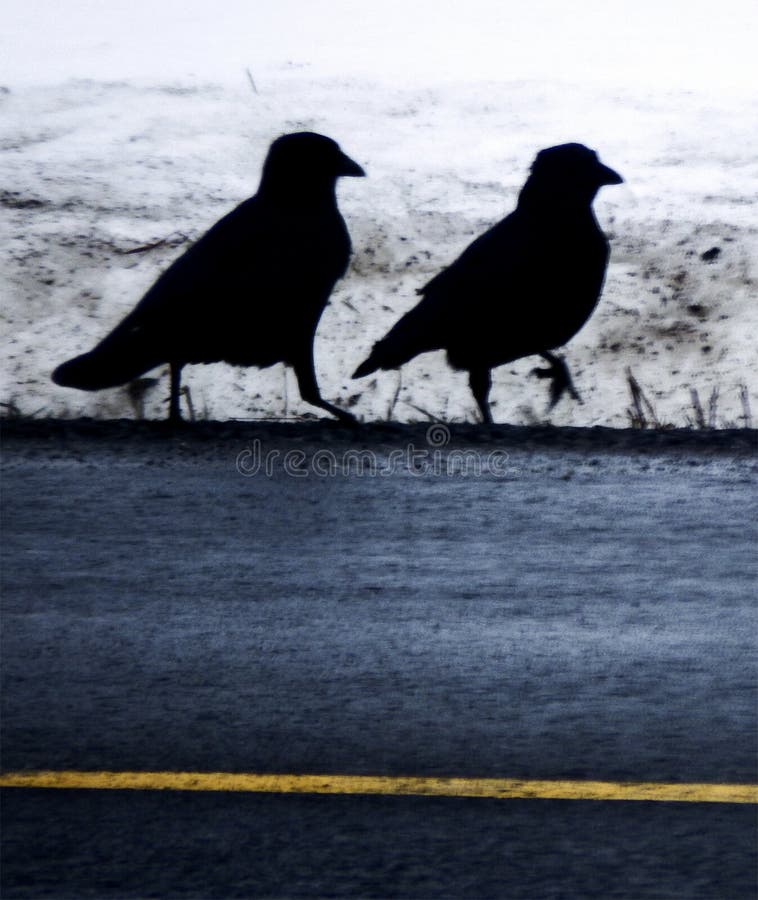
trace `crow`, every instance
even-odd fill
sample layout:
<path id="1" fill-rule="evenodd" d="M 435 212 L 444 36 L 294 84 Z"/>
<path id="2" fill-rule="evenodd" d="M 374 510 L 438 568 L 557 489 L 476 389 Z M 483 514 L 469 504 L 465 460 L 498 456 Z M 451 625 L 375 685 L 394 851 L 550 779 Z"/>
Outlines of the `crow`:
<path id="1" fill-rule="evenodd" d="M 602 288 L 609 254 L 609 245 L 595 218 L 591 204 L 601 186 L 623 183 L 620 175 L 600 162 L 596 153 L 581 144 L 569 143 L 539 151 L 512 213 L 468 246 L 466 250 L 449 266 L 416 292 L 424 297 L 373 348 L 368 358 L 356 369 L 353 378 L 361 378 L 377 370 L 397 368 L 419 354 L 445 348 L 451 367 L 469 372 L 469 383 L 484 422 L 492 423 L 488 401 L 492 368 L 536 353 L 549 362 L 550 368 L 534 370 L 540 377 L 551 378 L 551 409 L 567 389 L 575 399 L 579 399 L 564 360 L 550 352 L 568 342 L 583 326 L 595 308 Z"/>
<path id="2" fill-rule="evenodd" d="M 233 365 L 267 367 L 281 361 L 294 369 L 302 398 L 348 423 L 355 417 L 322 399 L 316 379 L 313 356 L 314 335 L 334 284 L 347 270 L 351 249 L 349 234 L 336 204 L 335 187 L 339 176 L 365 176 L 364 170 L 344 153 L 335 141 L 314 132 L 286 134 L 273 142 L 265 160 L 258 192 L 228 213 L 165 271 L 131 312 L 94 349 L 57 367 L 51 377 L 56 384 L 86 390 L 98 390 L 127 383 L 157 366 L 169 363 L 171 376 L 169 420 L 182 420 L 179 407 L 181 369 L 188 364 L 224 361 Z"/>

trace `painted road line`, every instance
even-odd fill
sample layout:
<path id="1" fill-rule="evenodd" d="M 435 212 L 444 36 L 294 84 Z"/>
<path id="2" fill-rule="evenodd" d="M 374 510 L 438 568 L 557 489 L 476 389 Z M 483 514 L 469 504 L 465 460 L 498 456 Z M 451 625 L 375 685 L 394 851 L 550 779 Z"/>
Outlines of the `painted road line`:
<path id="1" fill-rule="evenodd" d="M 0 787 L 129 790 L 153 790 L 364 795 L 407 795 L 472 798 L 687 802 L 736 803 L 758 804 L 758 784 L 627 782 L 596 781 L 373 776 L 361 775 L 300 775 L 204 772 L 21 771 L 0 774 Z"/>

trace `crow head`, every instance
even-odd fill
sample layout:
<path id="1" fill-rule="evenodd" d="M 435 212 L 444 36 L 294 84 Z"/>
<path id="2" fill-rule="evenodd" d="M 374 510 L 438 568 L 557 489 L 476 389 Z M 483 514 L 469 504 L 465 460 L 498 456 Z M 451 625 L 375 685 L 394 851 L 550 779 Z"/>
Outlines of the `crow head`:
<path id="1" fill-rule="evenodd" d="M 531 174 L 527 184 L 531 184 L 535 192 L 552 199 L 562 198 L 590 204 L 600 188 L 605 185 L 621 184 L 623 180 L 617 172 L 600 162 L 596 152 L 579 143 L 569 143 L 545 149 L 539 152 L 531 168 Z"/>
<path id="2" fill-rule="evenodd" d="M 344 153 L 335 141 L 320 134 L 309 132 L 300 132 L 282 136 L 272 143 L 264 164 L 261 189 L 272 187 L 279 190 L 308 192 L 309 188 L 318 189 L 324 186 L 332 187 L 340 176 L 365 176 L 364 170 Z"/>

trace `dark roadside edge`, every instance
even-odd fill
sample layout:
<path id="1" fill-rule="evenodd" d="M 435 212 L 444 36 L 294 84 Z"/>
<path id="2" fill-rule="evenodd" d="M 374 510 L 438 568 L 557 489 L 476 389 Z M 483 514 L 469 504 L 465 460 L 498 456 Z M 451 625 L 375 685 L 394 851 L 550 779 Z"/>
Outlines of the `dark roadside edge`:
<path id="1" fill-rule="evenodd" d="M 0 420 L 0 438 L 4 450 L 23 449 L 90 450 L 166 445 L 188 449 L 194 445 L 249 443 L 257 439 L 272 446 L 305 445 L 313 447 L 368 448 L 417 446 L 426 447 L 493 445 L 503 449 L 550 450 L 585 452 L 656 453 L 678 452 L 749 456 L 758 452 L 758 429 L 621 429 L 606 427 L 568 427 L 428 422 L 409 424 L 377 422 L 349 426 L 327 419 L 282 421 L 260 420 L 203 421 L 174 425 L 161 421 L 74 419 L 8 419 Z"/>

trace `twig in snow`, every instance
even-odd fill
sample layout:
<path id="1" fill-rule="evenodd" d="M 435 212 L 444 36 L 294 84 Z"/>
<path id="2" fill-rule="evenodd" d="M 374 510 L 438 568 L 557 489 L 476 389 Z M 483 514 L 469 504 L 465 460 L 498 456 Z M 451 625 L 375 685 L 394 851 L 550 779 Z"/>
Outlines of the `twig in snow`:
<path id="1" fill-rule="evenodd" d="M 114 251 L 121 255 L 131 255 L 146 252 L 164 246 L 168 246 L 175 247 L 187 242 L 189 239 L 185 234 L 178 234 L 178 236 L 164 238 L 133 248 L 126 250 L 115 247 Z"/>
<path id="2" fill-rule="evenodd" d="M 389 406 L 387 414 L 387 421 L 392 421 L 392 418 L 396 404 L 398 400 L 402 385 L 402 373 L 398 369 L 398 377 L 397 386 Z"/>
<path id="3" fill-rule="evenodd" d="M 645 395 L 641 387 L 632 373 L 631 369 L 627 369 L 627 378 L 632 399 L 632 406 L 627 412 L 629 418 L 633 428 L 644 429 L 648 428 L 648 419 L 651 426 L 655 428 L 660 428 L 660 423 L 654 408 L 652 404 Z"/>
<path id="4" fill-rule="evenodd" d="M 430 420 L 441 424 L 445 424 L 442 420 L 425 409 L 407 401 L 404 401 L 406 405 L 410 407 L 416 411 L 426 416 Z"/>
<path id="5" fill-rule="evenodd" d="M 709 397 L 708 410 L 708 427 L 711 429 L 717 429 L 717 406 L 719 394 L 719 390 L 718 386 L 714 386 Z"/>
<path id="6" fill-rule="evenodd" d="M 190 421 L 195 422 L 196 418 L 195 411 L 189 386 L 186 385 L 181 388 L 181 394 L 184 395 L 187 405 L 190 417 Z M 206 418 L 208 418 L 207 413 L 207 408 L 206 411 Z"/>
<path id="7" fill-rule="evenodd" d="M 752 418 L 747 385 L 743 383 L 740 387 L 740 396 L 743 412 L 742 418 L 744 423 L 744 427 L 748 429 L 752 427 Z"/>
<path id="8" fill-rule="evenodd" d="M 123 255 L 128 255 L 146 252 L 153 249 L 166 245 L 167 241 L 165 238 L 157 241 L 127 250 L 123 250 L 117 249 L 117 252 Z"/>
<path id="9" fill-rule="evenodd" d="M 705 429 L 707 426 L 704 412 L 700 400 L 698 392 L 696 388 L 691 388 L 690 391 L 692 405 L 694 410 L 696 427 L 700 429 Z"/>

